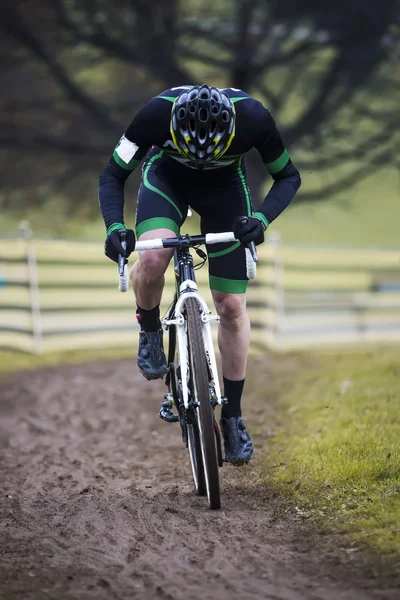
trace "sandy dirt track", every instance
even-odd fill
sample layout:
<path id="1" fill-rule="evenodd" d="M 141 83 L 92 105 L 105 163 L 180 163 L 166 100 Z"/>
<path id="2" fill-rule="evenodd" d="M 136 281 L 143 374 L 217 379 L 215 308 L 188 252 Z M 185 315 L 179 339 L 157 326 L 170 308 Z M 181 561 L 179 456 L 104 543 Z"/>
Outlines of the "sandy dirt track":
<path id="1" fill-rule="evenodd" d="M 306 530 L 304 525 L 282 509 L 282 501 L 260 480 L 260 454 L 274 424 L 263 400 L 246 403 L 247 425 L 255 434 L 257 457 L 249 468 L 223 467 L 222 474 L 222 511 L 208 511 L 204 499 L 193 496 L 187 454 L 181 442 L 179 425 L 167 425 L 156 416 L 164 387 L 161 382 L 148 383 L 141 377 L 131 359 L 51 369 L 2 377 L 0 381 L 0 598 L 7 600 L 105 600 L 158 599 L 277 600 L 400 599 L 399 578 L 382 576 L 370 561 L 362 561 L 359 554 L 334 547 L 333 540 Z"/>

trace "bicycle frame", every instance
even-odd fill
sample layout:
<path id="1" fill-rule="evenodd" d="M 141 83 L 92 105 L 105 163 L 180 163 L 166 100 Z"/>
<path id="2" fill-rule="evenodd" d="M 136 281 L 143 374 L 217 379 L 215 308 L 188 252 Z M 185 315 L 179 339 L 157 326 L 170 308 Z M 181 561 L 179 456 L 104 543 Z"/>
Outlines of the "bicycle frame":
<path id="1" fill-rule="evenodd" d="M 189 362 L 187 331 L 185 327 L 186 321 L 183 312 L 185 300 L 190 297 L 195 297 L 201 309 L 201 318 L 204 347 L 211 379 L 214 383 L 215 403 L 221 405 L 223 401 L 219 381 L 210 324 L 213 319 L 219 322 L 219 317 L 212 314 L 203 298 L 199 294 L 194 272 L 193 260 L 189 250 L 202 244 L 228 243 L 237 241 L 232 232 L 226 232 L 192 236 L 186 235 L 173 238 L 146 240 L 137 242 L 135 250 L 139 251 L 168 248 L 175 248 L 174 259 L 175 273 L 177 277 L 177 286 L 175 302 L 172 307 L 173 317 L 162 321 L 162 325 L 167 329 L 171 325 L 175 326 L 178 333 L 178 349 L 180 365 L 186 365 L 186 369 L 181 369 L 183 402 L 186 410 L 189 404 L 188 373 L 190 369 Z M 255 265 L 258 259 L 254 244 L 252 241 L 246 249 L 246 258 L 247 272 L 249 279 L 254 278 L 256 273 Z M 119 289 L 125 292 L 128 288 L 128 280 L 126 260 L 120 255 L 118 261 L 119 283 Z M 124 235 L 121 239 L 122 246 L 126 248 Z"/>
<path id="2" fill-rule="evenodd" d="M 175 272 L 177 280 L 175 301 L 171 309 L 174 318 L 163 319 L 162 324 L 166 329 L 172 325 L 176 327 L 179 359 L 181 367 L 181 381 L 183 402 L 186 410 L 189 406 L 189 390 L 188 385 L 189 363 L 188 344 L 186 322 L 183 312 L 185 302 L 190 296 L 195 298 L 201 310 L 201 318 L 204 347 L 211 379 L 213 383 L 216 403 L 222 405 L 222 400 L 212 336 L 210 322 L 214 320 L 219 322 L 219 317 L 211 313 L 205 301 L 198 292 L 195 276 L 192 256 L 187 248 L 176 248 L 174 255 Z"/>

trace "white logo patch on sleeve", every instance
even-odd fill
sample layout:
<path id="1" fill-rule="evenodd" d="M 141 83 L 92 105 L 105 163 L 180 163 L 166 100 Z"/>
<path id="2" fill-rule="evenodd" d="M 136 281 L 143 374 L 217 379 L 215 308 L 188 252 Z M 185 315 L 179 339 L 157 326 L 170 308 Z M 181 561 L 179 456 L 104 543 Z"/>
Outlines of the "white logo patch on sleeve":
<path id="1" fill-rule="evenodd" d="M 124 135 L 121 139 L 119 144 L 116 149 L 118 155 L 127 165 L 131 161 L 134 156 L 139 149 L 139 148 L 135 143 L 128 140 Z"/>

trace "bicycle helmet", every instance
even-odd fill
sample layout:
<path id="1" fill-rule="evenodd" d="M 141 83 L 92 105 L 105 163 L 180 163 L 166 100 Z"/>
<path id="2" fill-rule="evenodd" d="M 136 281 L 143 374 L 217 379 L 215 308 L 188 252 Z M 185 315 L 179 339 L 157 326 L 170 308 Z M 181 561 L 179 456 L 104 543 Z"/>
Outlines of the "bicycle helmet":
<path id="1" fill-rule="evenodd" d="M 194 86 L 189 89 L 185 89 L 175 100 L 172 108 L 170 129 L 173 141 L 177 149 L 182 156 L 195 162 L 200 167 L 205 163 L 220 158 L 228 149 L 235 134 L 235 112 L 234 105 L 228 96 L 215 87 L 210 87 L 205 84 L 201 86 Z"/>

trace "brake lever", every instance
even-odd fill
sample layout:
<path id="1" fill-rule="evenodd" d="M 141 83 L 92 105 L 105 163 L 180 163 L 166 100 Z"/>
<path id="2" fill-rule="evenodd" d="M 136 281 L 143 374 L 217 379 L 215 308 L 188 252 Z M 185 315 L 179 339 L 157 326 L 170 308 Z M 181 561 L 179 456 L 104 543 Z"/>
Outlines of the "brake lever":
<path id="1" fill-rule="evenodd" d="M 256 249 L 255 243 L 253 241 L 249 243 L 244 246 L 249 249 L 251 255 L 254 262 L 256 263 L 259 261 L 258 256 Z M 241 224 L 244 225 L 248 222 L 248 218 L 247 217 L 243 217 L 240 221 Z"/>
<path id="2" fill-rule="evenodd" d="M 259 259 L 258 256 L 255 244 L 254 242 L 251 242 L 245 246 L 248 247 L 249 250 L 251 255 L 254 262 L 257 263 Z"/>
<path id="3" fill-rule="evenodd" d="M 120 254 L 118 256 L 118 268 L 119 276 L 124 276 L 125 262 L 126 261 L 125 257 Z M 121 245 L 124 250 L 126 250 L 126 232 L 122 232 L 121 231 L 120 236 Z"/>

